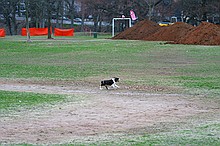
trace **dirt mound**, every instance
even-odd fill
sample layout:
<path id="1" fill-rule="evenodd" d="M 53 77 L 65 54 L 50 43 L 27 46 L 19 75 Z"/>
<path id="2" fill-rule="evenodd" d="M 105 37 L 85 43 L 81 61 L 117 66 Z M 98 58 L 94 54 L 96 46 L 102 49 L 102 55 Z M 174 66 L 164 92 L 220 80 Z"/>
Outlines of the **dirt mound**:
<path id="1" fill-rule="evenodd" d="M 136 24 L 132 27 L 131 27 L 120 33 L 111 39 L 120 39 L 137 40 L 144 40 L 142 39 L 153 34 L 158 31 L 158 30 L 162 28 L 156 23 L 148 20 L 145 20 L 141 21 Z"/>
<path id="2" fill-rule="evenodd" d="M 180 38 L 184 37 L 188 32 L 194 28 L 193 26 L 182 22 L 178 22 L 174 24 L 167 27 L 163 27 L 158 31 L 150 36 L 145 37 L 144 40 L 153 41 L 176 41 Z"/>
<path id="3" fill-rule="evenodd" d="M 206 22 L 202 22 L 198 27 L 194 27 L 191 25 L 182 22 L 178 22 L 173 25 L 166 27 L 161 27 L 156 23 L 148 20 L 144 20 L 139 22 L 135 25 L 133 27 L 129 28 L 123 32 L 122 32 L 114 37 L 112 38 L 115 39 L 122 39 L 137 40 L 158 41 L 172 41 L 172 43 L 179 44 L 187 44 L 206 45 L 220 45 L 220 26 L 210 23 Z"/>
<path id="4" fill-rule="evenodd" d="M 210 23 L 206 22 L 202 22 L 199 26 L 188 32 L 184 37 L 179 39 L 180 40 L 175 41 L 175 43 L 182 44 L 188 44 L 205 45 L 220 45 L 220 27 L 217 25 Z"/>

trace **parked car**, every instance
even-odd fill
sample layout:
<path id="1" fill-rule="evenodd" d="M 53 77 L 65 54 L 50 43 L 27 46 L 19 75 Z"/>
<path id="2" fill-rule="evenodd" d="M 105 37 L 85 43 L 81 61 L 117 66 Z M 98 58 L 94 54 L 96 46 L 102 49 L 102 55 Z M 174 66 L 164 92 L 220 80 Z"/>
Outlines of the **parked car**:
<path id="1" fill-rule="evenodd" d="M 74 22 L 82 22 L 82 19 L 80 18 L 74 18 Z"/>
<path id="2" fill-rule="evenodd" d="M 172 24 L 175 24 L 170 22 L 170 21 L 162 21 L 158 22 L 159 25 L 163 27 L 164 26 L 174 25 Z"/>
<path id="3" fill-rule="evenodd" d="M 4 18 L 3 14 L 0 14 L 0 20 L 4 20 Z"/>

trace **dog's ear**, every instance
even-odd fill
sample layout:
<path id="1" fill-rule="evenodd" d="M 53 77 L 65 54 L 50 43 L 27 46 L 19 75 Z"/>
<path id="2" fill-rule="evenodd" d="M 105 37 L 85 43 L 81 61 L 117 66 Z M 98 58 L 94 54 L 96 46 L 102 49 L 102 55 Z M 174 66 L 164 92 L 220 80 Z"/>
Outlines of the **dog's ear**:
<path id="1" fill-rule="evenodd" d="M 117 77 L 115 77 L 115 82 L 118 82 L 120 79 Z"/>

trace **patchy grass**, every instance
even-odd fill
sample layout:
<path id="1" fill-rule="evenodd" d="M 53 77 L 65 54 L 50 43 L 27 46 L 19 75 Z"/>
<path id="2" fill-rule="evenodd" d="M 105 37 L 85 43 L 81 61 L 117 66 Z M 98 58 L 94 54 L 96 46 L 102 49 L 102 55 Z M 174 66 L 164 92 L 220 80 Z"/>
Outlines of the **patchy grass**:
<path id="1" fill-rule="evenodd" d="M 74 42 L 64 41 L 34 42 L 28 44 L 24 42 L 2 42 L 1 56 L 1 68 L 2 72 L 0 74 L 1 77 L 8 78 L 12 77 L 15 78 L 32 78 L 67 79 L 77 79 L 86 77 L 95 76 L 106 74 L 116 74 L 120 73 L 122 74 L 127 71 L 131 71 L 135 69 L 143 71 L 147 68 L 147 63 L 143 65 L 144 56 L 140 58 L 136 53 L 140 53 L 146 49 L 148 50 L 151 45 L 145 47 L 146 43 L 142 42 L 136 43 L 138 42 L 115 41 L 107 40 L 92 41 L 86 40 L 88 41 L 80 41 Z"/>
<path id="2" fill-rule="evenodd" d="M 219 75 L 220 69 L 220 46 L 184 46 L 185 55 L 191 62 L 183 68 L 179 68 L 178 71 L 182 73 L 182 75 L 174 77 L 175 79 L 179 80 L 179 85 L 182 86 L 186 87 L 190 93 L 193 93 L 196 89 L 196 94 L 207 92 L 210 96 L 218 96 L 219 98 L 220 88 L 220 73 Z"/>
<path id="3" fill-rule="evenodd" d="M 85 144 L 88 145 L 113 145 L 122 146 L 126 145 L 137 146 L 150 146 L 161 145 L 165 146 L 176 145 L 184 145 L 182 146 L 189 145 L 193 145 L 197 146 L 202 145 L 216 146 L 220 144 L 220 137 L 219 139 L 220 131 L 220 125 L 219 123 L 215 123 L 213 124 L 205 124 L 198 127 L 192 127 L 189 129 L 183 129 L 179 130 L 177 129 L 174 131 L 169 132 L 149 133 L 144 134 L 140 135 L 134 135 L 130 134 L 124 135 L 115 135 L 116 137 L 113 141 L 109 140 L 101 141 L 95 143 Z M 74 143 L 72 144 L 67 144 L 70 145 L 84 145 L 81 143 Z"/>
<path id="4" fill-rule="evenodd" d="M 142 137 L 140 137 L 140 140 L 144 140 L 139 142 L 138 141 L 134 144 L 137 145 L 141 145 L 139 146 L 148 145 L 206 145 L 213 146 L 218 145 L 220 144 L 219 133 L 220 124 L 219 123 L 217 124 L 212 124 L 204 125 L 199 127 L 191 128 L 193 129 L 178 130 L 174 132 L 165 133 L 159 134 L 150 135 L 146 135 Z"/>
<path id="5" fill-rule="evenodd" d="M 15 111 L 20 110 L 23 108 L 32 108 L 32 107 L 41 105 L 46 104 L 54 104 L 58 102 L 66 100 L 65 99 L 65 97 L 61 95 L 44 94 L 30 93 L 18 92 L 0 91 L 0 100 L 1 98 L 0 106 L 0 110 L 3 111 Z"/>
<path id="6" fill-rule="evenodd" d="M 182 146 L 189 145 L 198 146 L 202 145 L 206 146 L 207 145 L 212 146 L 216 146 L 220 144 L 220 137 L 219 139 L 220 131 L 220 124 L 218 123 L 213 123 L 211 124 L 206 124 L 195 127 L 190 127 L 190 129 L 181 129 L 179 130 L 177 129 L 173 131 L 167 132 L 149 133 L 138 135 L 126 134 L 128 135 L 120 135 L 114 134 L 115 138 L 112 138 L 115 140 L 109 140 L 107 137 L 105 140 L 101 140 L 94 143 L 89 143 L 89 140 L 83 144 L 81 143 L 75 143 L 63 144 L 66 145 L 89 145 L 93 146 L 98 145 L 113 145 L 122 146 L 126 145 L 135 146 L 150 146 L 161 145 L 165 146 L 176 145 L 184 145 Z"/>
<path id="7" fill-rule="evenodd" d="M 216 46 L 175 45 L 165 44 L 158 42 L 134 41 L 102 39 L 93 39 L 91 37 L 80 36 L 67 38 L 58 37 L 53 40 L 48 40 L 43 37 L 33 37 L 33 43 L 26 43 L 24 37 L 19 37 L 13 40 L 8 38 L 0 40 L 1 47 L 0 48 L 0 78 L 20 78 L 55 80 L 78 80 L 95 77 L 98 78 L 108 78 L 114 76 L 119 76 L 122 78 L 125 85 L 136 87 L 144 86 L 148 87 L 154 85 L 156 93 L 158 88 L 166 89 L 164 88 L 174 89 L 174 91 L 168 91 L 171 92 L 178 92 L 176 89 L 187 89 L 186 92 L 194 93 L 195 89 L 199 91 L 195 94 L 204 90 L 210 90 L 210 92 L 219 95 L 220 87 L 220 47 Z M 144 88 L 141 90 L 146 90 L 149 88 Z"/>
<path id="8" fill-rule="evenodd" d="M 53 80 L 78 81 L 85 79 L 100 78 L 108 78 L 114 76 L 118 76 L 122 78 L 122 84 L 138 90 L 143 90 L 147 92 L 162 92 L 177 93 L 182 92 L 187 94 L 200 95 L 204 95 L 214 100 L 218 103 L 220 94 L 220 46 L 206 46 L 184 45 L 178 45 L 164 44 L 160 42 L 133 41 L 123 40 L 95 39 L 80 36 L 80 37 L 63 38 L 59 37 L 52 40 L 47 40 L 42 37 L 34 37 L 32 43 L 26 43 L 24 38 L 19 37 L 0 39 L 0 78 L 12 80 L 17 79 L 24 79 L 43 81 L 47 80 L 49 81 Z M 94 145 L 186 145 L 220 145 L 219 132 L 220 123 L 215 123 L 193 127 L 189 129 L 184 129 L 173 131 L 154 133 L 146 133 L 140 136 L 134 135 L 116 141 L 95 143 Z M 33 106 L 46 103 L 54 103 L 64 100 L 65 96 L 57 95 L 38 94 L 0 91 L 0 110 L 8 109 L 12 110 L 19 107 Z M 158 91 L 157 89 L 163 89 Z"/>

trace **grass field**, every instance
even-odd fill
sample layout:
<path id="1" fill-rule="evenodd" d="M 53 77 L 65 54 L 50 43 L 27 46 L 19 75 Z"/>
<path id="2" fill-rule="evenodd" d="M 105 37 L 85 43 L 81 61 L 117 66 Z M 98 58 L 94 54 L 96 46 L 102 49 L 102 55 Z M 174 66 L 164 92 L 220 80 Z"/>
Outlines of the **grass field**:
<path id="1" fill-rule="evenodd" d="M 42 38 L 33 38 L 33 43 L 27 43 L 24 41 L 14 41 L 10 38 L 1 39 L 0 56 L 1 62 L 0 71 L 0 78 L 30 78 L 36 80 L 79 80 L 91 77 L 110 77 L 114 75 L 121 76 L 126 84 L 137 85 L 145 85 L 173 87 L 178 87 L 186 89 L 191 93 L 205 91 L 210 93 L 210 96 L 219 96 L 220 82 L 220 64 L 220 46 L 201 46 L 179 45 L 171 45 L 158 42 L 132 41 L 101 39 L 91 39 L 89 36 L 89 39 L 79 38 L 69 38 L 65 40 L 61 39 L 50 40 L 46 40 Z"/>
<path id="2" fill-rule="evenodd" d="M 205 100 L 212 100 L 220 106 L 220 46 L 205 46 L 165 44 L 162 42 L 153 42 L 141 41 L 104 39 L 110 36 L 98 36 L 98 40 L 91 37 L 76 36 L 72 38 L 56 38 L 52 40 L 48 40 L 43 37 L 32 37 L 32 43 L 25 42 L 25 37 L 15 36 L 0 39 L 0 79 L 14 81 L 26 80 L 34 82 L 82 82 L 86 80 L 90 81 L 91 85 L 95 85 L 97 79 L 108 78 L 114 76 L 119 76 L 122 80 L 121 84 L 129 89 L 148 93 L 175 94 L 185 94 L 201 98 Z M 164 133 L 162 132 L 137 136 L 133 136 L 129 135 L 119 142 L 115 142 L 116 145 L 123 145 L 127 144 L 134 145 L 205 145 L 220 145 L 220 122 L 205 125 L 197 126 L 192 129 L 188 129 Z M 38 106 L 46 103 L 51 104 L 58 102 L 65 102 L 65 95 L 26 93 L 20 92 L 0 91 L 0 110 L 6 112 L 17 108 Z M 93 145 L 112 145 L 109 143 L 101 142 Z M 21 104 L 16 104 L 20 101 L 25 101 Z"/>

